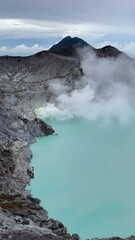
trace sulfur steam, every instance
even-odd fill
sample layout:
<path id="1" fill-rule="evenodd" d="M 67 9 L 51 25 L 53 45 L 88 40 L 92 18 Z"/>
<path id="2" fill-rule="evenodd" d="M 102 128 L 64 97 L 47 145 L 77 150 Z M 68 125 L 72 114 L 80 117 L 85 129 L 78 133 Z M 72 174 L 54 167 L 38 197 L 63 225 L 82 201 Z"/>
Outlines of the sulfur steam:
<path id="1" fill-rule="evenodd" d="M 94 121 L 109 122 L 114 119 L 123 124 L 127 124 L 135 119 L 135 65 L 134 61 L 123 55 L 116 59 L 110 58 L 98 58 L 93 54 L 85 50 L 81 52 L 81 66 L 85 75 L 81 78 L 83 79 L 74 80 L 74 86 L 73 90 L 68 82 L 60 79 L 55 79 L 50 82 L 49 86 L 51 93 L 54 97 L 52 102 L 45 105 L 45 107 L 38 109 L 37 113 L 41 116 L 54 118 L 58 120 L 64 120 L 71 119 L 76 117 L 86 119 L 90 121 Z"/>

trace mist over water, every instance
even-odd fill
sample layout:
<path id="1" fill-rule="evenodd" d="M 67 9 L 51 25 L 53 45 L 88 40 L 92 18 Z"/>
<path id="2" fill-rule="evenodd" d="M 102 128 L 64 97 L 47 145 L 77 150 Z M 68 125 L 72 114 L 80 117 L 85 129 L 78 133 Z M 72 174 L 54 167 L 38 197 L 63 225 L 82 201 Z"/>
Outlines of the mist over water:
<path id="1" fill-rule="evenodd" d="M 108 59 L 98 59 L 93 55 L 89 55 L 86 50 L 82 55 L 82 65 L 85 75 L 82 80 L 76 80 L 72 87 L 67 85 L 67 81 L 56 79 L 52 80 L 49 87 L 53 97 L 50 103 L 36 110 L 39 116 L 52 125 L 58 135 L 45 138 L 38 138 L 36 143 L 32 145 L 33 159 L 32 165 L 34 165 L 35 171 L 35 178 L 32 184 L 32 190 L 34 195 L 42 199 L 42 204 L 49 212 L 49 216 L 57 219 L 63 222 L 71 233 L 78 232 L 82 239 L 98 237 L 108 237 L 115 236 L 126 237 L 130 235 L 135 235 L 135 193 L 134 189 L 135 177 L 134 171 L 135 167 L 135 81 L 134 62 L 122 57 L 116 60 Z"/>

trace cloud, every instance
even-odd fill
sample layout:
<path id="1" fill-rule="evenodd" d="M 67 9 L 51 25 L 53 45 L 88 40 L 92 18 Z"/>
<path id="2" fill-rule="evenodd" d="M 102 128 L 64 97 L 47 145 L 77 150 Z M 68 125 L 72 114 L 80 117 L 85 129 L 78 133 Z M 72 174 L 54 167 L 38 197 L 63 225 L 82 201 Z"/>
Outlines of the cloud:
<path id="1" fill-rule="evenodd" d="M 53 0 L 32 0 L 32 2 L 27 0 L 15 0 L 11 1 L 7 0 L 1 0 L 1 4 L 0 13 L 1 18 L 6 18 L 13 19 L 11 18 L 30 19 L 32 20 L 37 19 L 48 21 L 65 22 L 79 23 L 82 22 L 91 22 L 106 24 L 106 22 L 109 24 L 114 24 L 123 23 L 124 26 L 128 21 L 128 23 L 132 22 L 132 25 L 135 21 L 134 10 L 135 4 L 134 0 L 123 0 L 116 1 L 108 0 L 84 0 L 86 1 L 78 0 L 67 0 L 69 1 Z"/>
<path id="2" fill-rule="evenodd" d="M 78 0 L 70 0 L 67 2 L 59 0 L 37 0 L 28 1 L 26 0 L 15 0 L 11 1 L 7 0 L 1 0 L 0 17 L 0 35 L 2 39 L 10 39 L 35 38 L 39 38 L 45 39 L 49 37 L 53 38 L 56 37 L 61 37 L 67 35 L 78 36 L 90 41 L 94 39 L 101 39 L 105 36 L 110 33 L 119 34 L 124 34 L 135 36 L 135 31 L 134 27 L 135 17 L 134 11 L 135 5 L 135 0 L 121 0 L 117 1 L 107 0 L 84 0 L 86 1 Z"/>
<path id="3" fill-rule="evenodd" d="M 18 45 L 13 48 L 5 47 L 7 46 L 0 47 L 0 55 L 13 55 L 13 56 L 17 55 L 21 55 L 25 56 L 33 54 L 40 51 L 45 50 L 45 47 L 41 46 L 37 45 L 39 44 L 34 44 L 34 45 L 30 47 L 23 44 L 19 45 Z"/>
<path id="4" fill-rule="evenodd" d="M 97 23 L 70 23 L 60 22 L 32 20 L 16 19 L 0 19 L 0 33 L 1 39 L 39 39 L 56 38 L 61 38 L 67 35 L 76 36 L 80 37 L 85 39 L 85 40 L 90 42 L 94 40 L 101 39 L 107 35 L 108 34 L 117 34 L 115 35 L 126 34 L 135 35 L 135 31 L 134 27 L 130 26 L 131 27 L 126 27 L 121 25 L 115 26 L 116 25 Z"/>
<path id="5" fill-rule="evenodd" d="M 48 35 L 53 37 L 56 35 L 57 37 L 59 33 L 57 33 L 55 26 L 56 25 L 50 24 L 49 26 L 48 22 L 30 21 L 14 19 L 0 19 L 0 31 L 1 39 L 23 39 L 23 38 L 27 39 L 32 38 L 37 38 L 35 39 L 41 38 L 48 37 Z"/>
<path id="6" fill-rule="evenodd" d="M 125 46 L 120 47 L 122 51 L 123 51 L 131 56 L 135 57 L 135 42 L 130 42 L 124 45 Z M 118 46 L 119 46 L 119 45 L 118 44 Z"/>

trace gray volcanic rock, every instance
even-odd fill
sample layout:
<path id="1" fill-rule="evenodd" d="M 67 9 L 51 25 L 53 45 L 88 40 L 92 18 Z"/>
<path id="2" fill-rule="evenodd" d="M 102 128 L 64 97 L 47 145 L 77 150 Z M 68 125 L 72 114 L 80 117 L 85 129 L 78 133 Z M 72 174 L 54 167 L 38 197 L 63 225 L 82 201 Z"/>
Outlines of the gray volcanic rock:
<path id="1" fill-rule="evenodd" d="M 51 96 L 51 94 L 48 89 L 48 82 L 52 79 L 59 79 L 69 81 L 74 78 L 78 78 L 79 75 L 81 75 L 80 66 L 80 62 L 79 58 L 71 57 L 67 57 L 46 51 L 41 52 L 36 54 L 29 57 L 11 57 L 7 56 L 3 57 L 0 57 L 0 92 L 9 94 L 10 99 L 11 92 L 16 98 L 11 101 L 21 100 L 25 101 L 30 106 L 34 108 L 40 107 L 43 102 L 48 101 Z M 25 106 L 26 108 L 26 103 Z"/>
<path id="2" fill-rule="evenodd" d="M 29 191 L 25 190 L 25 187 L 30 183 L 30 179 L 34 176 L 33 170 L 29 165 L 32 155 L 28 144 L 34 142 L 36 136 L 40 136 L 53 134 L 54 130 L 52 128 L 36 117 L 35 113 L 31 110 L 29 106 L 25 106 L 25 103 L 21 104 L 20 100 L 11 95 L 11 107 L 9 102 L 9 98 L 6 95 L 1 98 L 0 112 L 1 116 L 0 121 L 0 239 L 27 239 L 49 239 L 72 239 L 70 235 L 67 232 L 65 227 L 57 221 L 51 220 L 48 217 L 48 213 L 40 205 L 40 200 L 32 198 Z M 58 235 L 65 237 L 58 238 Z"/>
<path id="3" fill-rule="evenodd" d="M 74 78 L 79 68 L 79 60 L 75 58 L 64 57 L 53 53 L 42 52 L 26 58 L 5 56 L 0 58 L 0 239 L 14 239 L 18 240 L 23 239 L 60 239 L 79 239 L 78 235 L 70 236 L 62 223 L 48 218 L 48 213 L 40 205 L 40 200 L 32 198 L 30 192 L 25 189 L 34 175 L 33 169 L 29 166 L 32 156 L 29 146 L 29 144 L 35 141 L 35 137 L 40 136 L 47 136 L 53 134 L 54 130 L 35 115 L 34 109 L 39 106 L 51 97 L 48 88 L 48 82 L 50 79 L 59 78 L 63 80 L 69 81 Z"/>

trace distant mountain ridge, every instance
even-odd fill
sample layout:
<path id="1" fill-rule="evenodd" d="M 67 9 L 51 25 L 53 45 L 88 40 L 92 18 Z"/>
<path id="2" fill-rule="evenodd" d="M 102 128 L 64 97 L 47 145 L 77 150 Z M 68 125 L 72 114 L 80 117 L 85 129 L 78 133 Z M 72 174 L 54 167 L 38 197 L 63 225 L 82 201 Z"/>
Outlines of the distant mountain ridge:
<path id="1" fill-rule="evenodd" d="M 9 58 L 13 60 L 18 58 L 18 61 L 22 62 L 22 59 L 28 59 L 32 57 L 32 56 L 37 57 L 45 57 L 47 53 L 48 54 L 56 54 L 60 56 L 69 57 L 74 57 L 78 59 L 80 54 L 79 55 L 79 50 L 84 49 L 82 48 L 87 48 L 89 53 L 94 53 L 97 57 L 102 58 L 110 57 L 112 58 L 116 58 L 122 55 L 128 58 L 132 59 L 132 58 L 128 56 L 128 55 L 116 48 L 110 45 L 105 46 L 101 48 L 95 48 L 85 41 L 83 39 L 76 37 L 66 36 L 68 37 L 63 38 L 61 41 L 56 44 L 54 44 L 51 48 L 47 50 L 43 50 L 32 55 L 28 56 L 12 56 L 6 55 L 4 56 L 0 56 L 0 59 L 9 59 Z"/>
<path id="2" fill-rule="evenodd" d="M 106 46 L 97 50 L 83 40 L 77 37 L 73 38 L 68 36 L 60 41 L 56 46 L 56 44 L 49 50 L 42 51 L 26 57 L 0 56 L 0 87 L 1 92 L 5 92 L 5 89 L 11 93 L 11 91 L 15 92 L 22 97 L 24 95 L 26 95 L 25 90 L 27 84 L 27 89 L 30 88 L 25 98 L 29 100 L 29 94 L 32 98 L 36 98 L 35 92 L 37 92 L 37 88 L 41 90 L 40 95 L 45 96 L 44 91 L 47 87 L 47 82 L 51 79 L 67 79 L 70 83 L 72 79 L 77 79 L 83 75 L 83 70 L 81 67 L 81 57 L 80 50 L 86 47 L 86 51 L 84 51 L 84 55 L 87 51 L 87 54 L 93 54 L 100 58 L 117 58 L 120 56 L 129 60 L 128 64 L 135 61 L 129 57 L 125 54 L 112 46 Z M 58 49 L 56 50 L 50 50 L 52 49 Z"/>
<path id="3" fill-rule="evenodd" d="M 54 52 L 61 55 L 66 56 L 74 56 L 78 55 L 77 50 L 77 49 L 88 48 L 88 50 L 94 53 L 98 57 L 104 58 L 108 57 L 112 57 L 116 58 L 120 55 L 122 54 L 128 57 L 127 55 L 116 48 L 110 45 L 105 46 L 101 48 L 97 49 L 93 47 L 88 43 L 82 39 L 77 37 L 72 37 L 68 36 L 64 38 L 61 41 L 54 45 L 49 49 L 49 52 Z"/>

